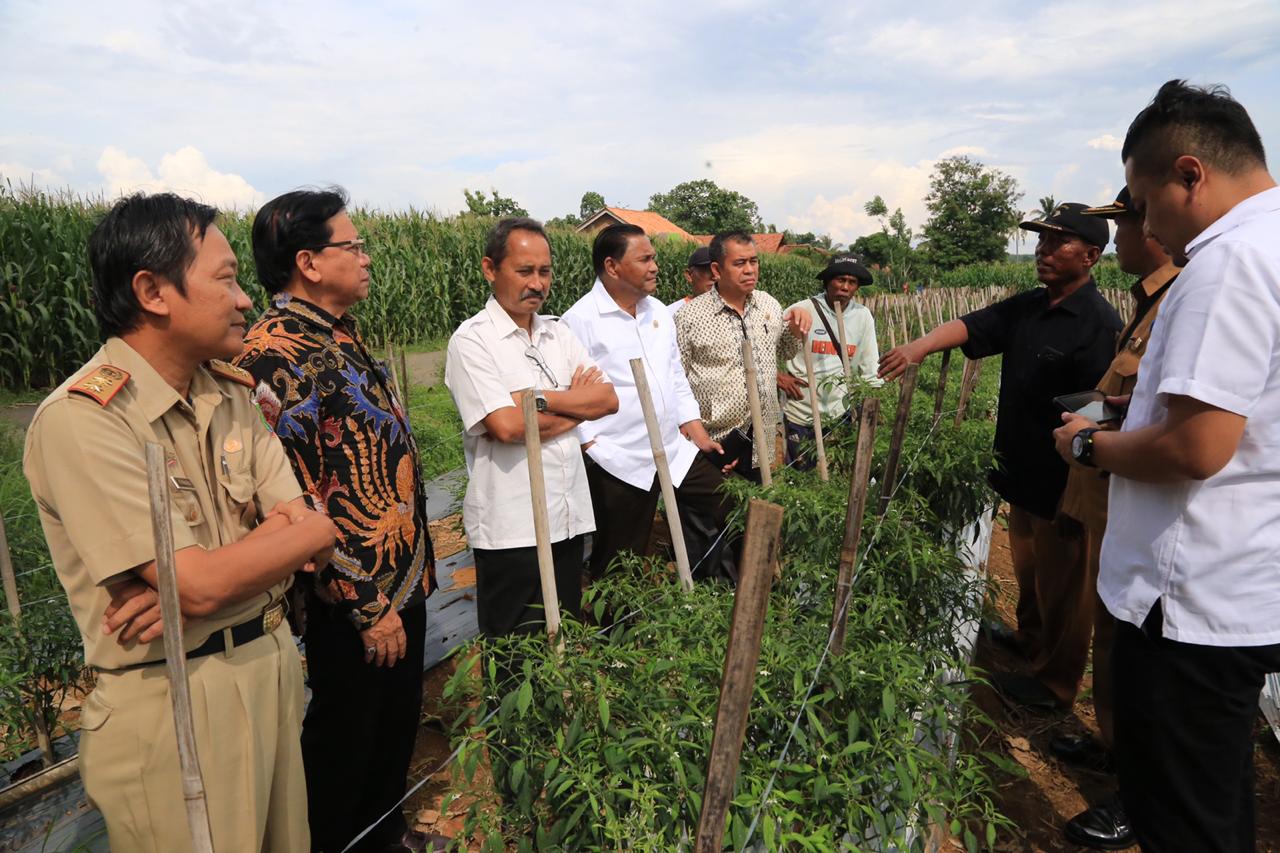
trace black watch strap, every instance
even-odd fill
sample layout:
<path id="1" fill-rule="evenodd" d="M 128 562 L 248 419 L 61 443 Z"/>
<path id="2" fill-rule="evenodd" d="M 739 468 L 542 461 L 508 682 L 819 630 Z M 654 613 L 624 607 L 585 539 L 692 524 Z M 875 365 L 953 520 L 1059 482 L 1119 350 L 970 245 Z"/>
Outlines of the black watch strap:
<path id="1" fill-rule="evenodd" d="M 1073 438 L 1072 453 L 1073 457 L 1078 463 L 1092 467 L 1097 467 L 1093 457 L 1094 451 L 1093 435 L 1101 430 L 1097 428 L 1086 428 L 1077 432 Z"/>

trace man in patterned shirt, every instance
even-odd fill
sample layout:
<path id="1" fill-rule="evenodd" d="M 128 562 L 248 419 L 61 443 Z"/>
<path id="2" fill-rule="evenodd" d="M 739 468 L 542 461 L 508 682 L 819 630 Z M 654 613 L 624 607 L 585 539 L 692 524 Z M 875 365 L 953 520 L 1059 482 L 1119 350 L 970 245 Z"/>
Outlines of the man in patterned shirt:
<path id="1" fill-rule="evenodd" d="M 301 578 L 305 615 L 303 630 L 312 698 L 303 723 L 302 740 L 313 850 L 341 851 L 356 834 L 393 808 L 401 798 L 421 713 L 426 596 L 434 586 L 434 565 L 416 447 L 405 410 L 383 366 L 369 353 L 348 311 L 368 296 L 370 257 L 346 210 L 346 193 L 337 188 L 324 191 L 293 191 L 271 201 L 258 212 L 253 225 L 253 251 L 259 278 L 274 302 L 249 331 L 238 364 L 254 375 L 258 405 L 282 442 L 306 493 L 336 524 L 339 536 L 332 564 L 314 578 Z M 407 825 L 398 809 L 362 840 L 360 850 L 402 849 Z"/>
<path id="2" fill-rule="evenodd" d="M 813 321 L 807 309 L 794 307 L 784 312 L 775 297 L 756 289 L 761 264 L 752 236 L 742 231 L 716 234 L 709 247 L 715 287 L 690 301 L 675 317 L 680 355 L 693 395 L 698 401 L 707 432 L 725 448 L 714 460 L 727 474 L 731 469 L 750 479 L 759 481 L 759 465 L 769 463 L 779 417 L 776 379 L 779 358 L 789 359 L 799 352 Z M 744 337 L 750 339 L 766 435 L 753 442 L 741 343 Z"/>

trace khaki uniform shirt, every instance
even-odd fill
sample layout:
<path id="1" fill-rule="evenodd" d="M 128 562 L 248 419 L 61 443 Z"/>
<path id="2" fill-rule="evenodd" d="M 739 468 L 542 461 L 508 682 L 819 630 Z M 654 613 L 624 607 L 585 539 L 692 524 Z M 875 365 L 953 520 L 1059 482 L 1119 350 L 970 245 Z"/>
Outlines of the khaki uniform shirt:
<path id="1" fill-rule="evenodd" d="M 110 598 L 104 585 L 155 559 L 144 442 L 157 441 L 165 447 L 170 479 L 172 525 L 175 551 L 194 546 L 211 550 L 241 540 L 276 503 L 298 498 L 302 492 L 276 435 L 268 429 L 250 396 L 251 378 L 242 370 L 217 361 L 197 369 L 186 401 L 126 341 L 111 337 L 86 365 L 43 400 L 27 433 L 24 464 L 54 564 L 83 637 L 86 664 L 106 670 L 164 659 L 163 642 L 118 644 L 114 635 L 104 635 L 100 625 Z M 287 581 L 205 618 L 187 620 L 184 639 L 187 650 L 200 646 L 213 632 L 244 622 L 283 596 Z"/>
<path id="2" fill-rule="evenodd" d="M 1132 291 L 1139 310 L 1150 301 L 1149 307 L 1135 323 L 1131 323 L 1118 340 L 1117 354 L 1106 372 L 1097 384 L 1097 389 L 1110 397 L 1131 394 L 1137 381 L 1139 363 L 1146 350 L 1159 307 L 1168 291 L 1159 292 L 1178 275 L 1179 267 L 1168 263 L 1133 286 Z M 1094 468 L 1083 468 L 1073 465 L 1070 469 L 1060 508 L 1061 513 L 1075 519 L 1099 534 L 1105 529 L 1107 516 L 1109 479 L 1105 472 Z"/>

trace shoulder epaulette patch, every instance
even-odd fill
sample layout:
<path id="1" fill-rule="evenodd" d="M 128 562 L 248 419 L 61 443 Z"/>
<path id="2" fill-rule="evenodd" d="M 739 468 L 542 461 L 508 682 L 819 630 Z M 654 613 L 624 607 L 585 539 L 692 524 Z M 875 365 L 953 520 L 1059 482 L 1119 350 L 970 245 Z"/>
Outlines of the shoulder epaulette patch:
<path id="1" fill-rule="evenodd" d="M 216 376 L 235 382 L 251 389 L 255 388 L 256 384 L 252 374 L 242 368 L 220 360 L 210 360 L 207 364 L 208 369 Z"/>
<path id="2" fill-rule="evenodd" d="M 111 365 L 102 365 L 82 379 L 68 388 L 69 393 L 79 393 L 92 399 L 104 408 L 126 383 L 131 376 L 128 372 Z"/>

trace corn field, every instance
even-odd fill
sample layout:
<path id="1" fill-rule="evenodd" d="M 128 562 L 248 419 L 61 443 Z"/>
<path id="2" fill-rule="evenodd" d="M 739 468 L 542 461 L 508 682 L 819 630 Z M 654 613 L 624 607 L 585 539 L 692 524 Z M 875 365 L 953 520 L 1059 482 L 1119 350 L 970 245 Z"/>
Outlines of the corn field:
<path id="1" fill-rule="evenodd" d="M 86 241 L 104 202 L 63 195 L 17 193 L 0 184 L 0 388 L 42 388 L 58 383 L 93 354 L 101 342 L 92 311 Z M 479 270 L 484 240 L 491 221 L 473 217 L 441 218 L 414 210 L 392 213 L 355 209 L 351 215 L 366 241 L 371 257 L 371 297 L 354 310 L 366 338 L 374 345 L 413 345 L 444 339 L 464 320 L 481 309 L 490 291 Z M 550 231 L 556 279 L 546 311 L 561 314 L 593 284 L 589 237 L 570 230 Z M 762 256 L 761 285 L 785 306 L 818 292 L 818 262 L 795 254 Z M 1035 269 L 1027 263 L 1004 263 L 943 272 L 929 290 L 996 287 L 1005 292 L 1035 286 Z M 252 213 L 225 213 L 219 223 L 240 259 L 241 283 L 260 309 L 268 303 L 255 275 L 250 240 Z M 687 292 L 683 272 L 692 244 L 676 239 L 655 239 L 660 269 L 657 296 L 668 303 Z M 1103 263 L 1097 272 L 1100 284 L 1129 284 L 1113 263 Z M 863 294 L 864 301 L 881 289 L 873 287 Z"/>

